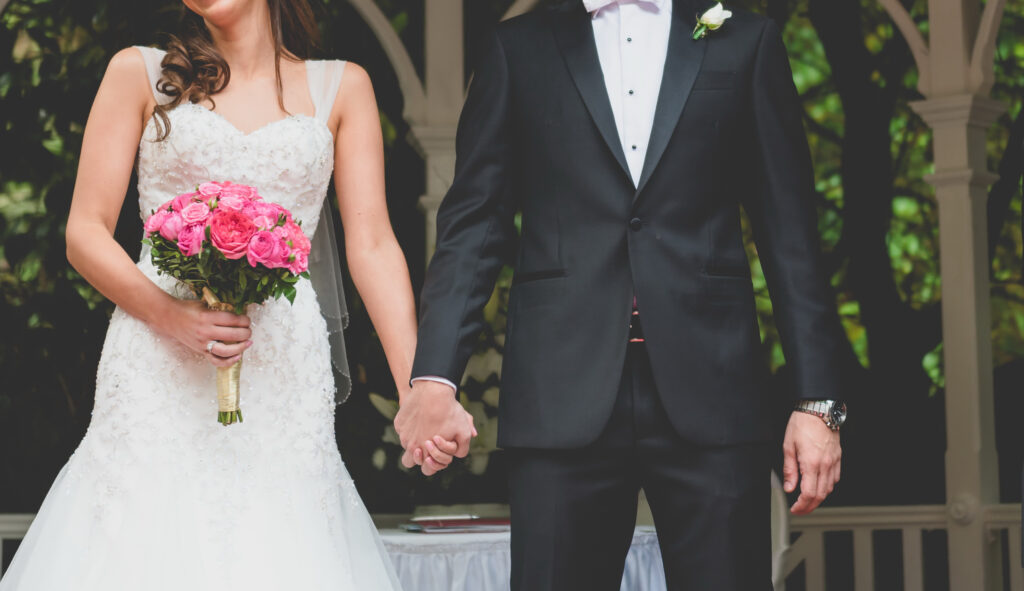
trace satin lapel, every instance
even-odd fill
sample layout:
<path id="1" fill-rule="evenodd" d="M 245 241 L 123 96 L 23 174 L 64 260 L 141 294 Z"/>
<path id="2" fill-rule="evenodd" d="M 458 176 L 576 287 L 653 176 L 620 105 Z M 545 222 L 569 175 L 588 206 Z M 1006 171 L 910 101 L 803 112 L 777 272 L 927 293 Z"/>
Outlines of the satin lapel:
<path id="1" fill-rule="evenodd" d="M 600 133 L 625 174 L 630 177 L 628 166 L 622 147 L 608 95 L 598 55 L 591 22 L 589 16 L 581 4 L 579 8 L 561 16 L 555 23 L 554 32 L 563 57 L 579 93 Z"/>
<path id="2" fill-rule="evenodd" d="M 697 41 L 692 39 L 692 32 L 696 22 L 696 15 L 693 11 L 695 3 L 688 0 L 675 0 L 673 6 L 672 23 L 662 83 L 659 93 L 652 129 L 641 177 L 636 194 L 638 197 L 656 168 L 674 132 L 701 67 L 708 42 L 707 38 Z"/>

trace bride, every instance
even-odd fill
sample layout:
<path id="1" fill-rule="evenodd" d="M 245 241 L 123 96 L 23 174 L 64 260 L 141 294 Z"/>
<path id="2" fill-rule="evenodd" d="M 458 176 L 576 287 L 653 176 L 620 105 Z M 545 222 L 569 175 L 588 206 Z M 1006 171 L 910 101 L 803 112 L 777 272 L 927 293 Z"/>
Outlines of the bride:
<path id="1" fill-rule="evenodd" d="M 116 304 L 97 373 L 95 409 L 85 438 L 56 479 L 0 586 L 0 591 L 232 590 L 374 591 L 400 588 L 376 531 L 339 456 L 334 433 L 335 386 L 330 359 L 343 368 L 343 343 L 337 333 L 343 315 L 331 257 L 336 256 L 324 203 L 332 172 L 338 197 L 350 271 L 383 344 L 400 396 L 407 390 L 415 344 L 416 318 L 407 265 L 390 226 L 384 193 L 382 140 L 374 94 L 366 72 L 353 63 L 307 60 L 317 32 L 307 0 L 185 0 L 185 29 L 164 51 L 142 47 L 125 49 L 112 58 L 89 115 L 66 235 L 69 261 L 89 282 Z M 245 316 L 209 311 L 171 277 L 157 275 L 146 248 L 135 264 L 111 237 L 135 165 L 141 212 L 144 216 L 169 199 L 209 180 L 254 185 L 265 198 L 289 208 L 314 240 L 313 285 L 301 280 L 293 306 L 283 299 L 249 307 Z M 245 422 L 225 428 L 216 422 L 215 367 L 232 365 L 244 355 L 241 385 Z M 439 468 L 465 452 L 463 441 L 423 443 L 427 467 Z M 347 384 L 337 390 L 338 401 L 348 394 Z"/>

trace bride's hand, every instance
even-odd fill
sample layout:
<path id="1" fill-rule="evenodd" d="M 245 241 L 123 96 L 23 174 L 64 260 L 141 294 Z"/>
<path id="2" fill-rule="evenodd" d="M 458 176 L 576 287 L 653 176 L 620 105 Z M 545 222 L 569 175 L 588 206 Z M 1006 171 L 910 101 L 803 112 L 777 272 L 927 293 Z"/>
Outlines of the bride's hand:
<path id="1" fill-rule="evenodd" d="M 425 475 L 431 475 L 429 472 L 435 473 L 448 467 L 454 459 L 456 453 L 458 449 L 458 442 L 447 440 L 436 434 L 432 439 L 426 440 L 421 448 L 414 450 L 414 457 L 418 463 L 423 466 Z M 424 460 L 424 453 L 427 454 Z"/>
<path id="2" fill-rule="evenodd" d="M 154 329 L 161 334 L 172 337 L 194 352 L 202 354 L 216 367 L 228 367 L 239 361 L 243 352 L 252 345 L 249 316 L 226 312 L 209 310 L 201 301 L 191 300 L 176 300 L 171 313 L 162 315 L 160 320 L 154 323 Z M 212 342 L 213 346 L 208 351 L 208 345 Z"/>

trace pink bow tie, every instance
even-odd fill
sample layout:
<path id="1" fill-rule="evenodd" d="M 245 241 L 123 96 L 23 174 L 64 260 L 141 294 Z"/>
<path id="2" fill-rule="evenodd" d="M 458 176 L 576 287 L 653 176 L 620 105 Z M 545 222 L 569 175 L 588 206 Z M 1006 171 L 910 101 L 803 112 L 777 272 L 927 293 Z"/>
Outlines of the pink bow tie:
<path id="1" fill-rule="evenodd" d="M 608 6 L 621 3 L 624 0 L 583 0 L 584 6 L 588 13 L 592 14 Z M 666 0 L 636 0 L 639 2 L 646 2 L 654 5 L 660 8 Z"/>

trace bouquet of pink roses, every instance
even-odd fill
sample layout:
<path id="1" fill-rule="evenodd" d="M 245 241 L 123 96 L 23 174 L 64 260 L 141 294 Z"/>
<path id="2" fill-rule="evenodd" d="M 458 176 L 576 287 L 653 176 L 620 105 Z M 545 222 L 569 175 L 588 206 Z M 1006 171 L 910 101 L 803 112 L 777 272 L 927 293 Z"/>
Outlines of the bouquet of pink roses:
<path id="1" fill-rule="evenodd" d="M 196 191 L 182 194 L 162 205 L 145 220 L 145 243 L 151 247 L 152 260 L 159 273 L 167 274 L 188 285 L 210 308 L 242 314 L 247 305 L 283 296 L 293 303 L 296 293 L 295 284 L 302 278 L 308 278 L 309 239 L 287 209 L 279 205 L 262 200 L 255 188 L 226 182 L 207 182 L 198 186 Z M 218 368 L 218 421 L 225 425 L 243 420 L 238 406 L 241 361 L 229 368 Z"/>

